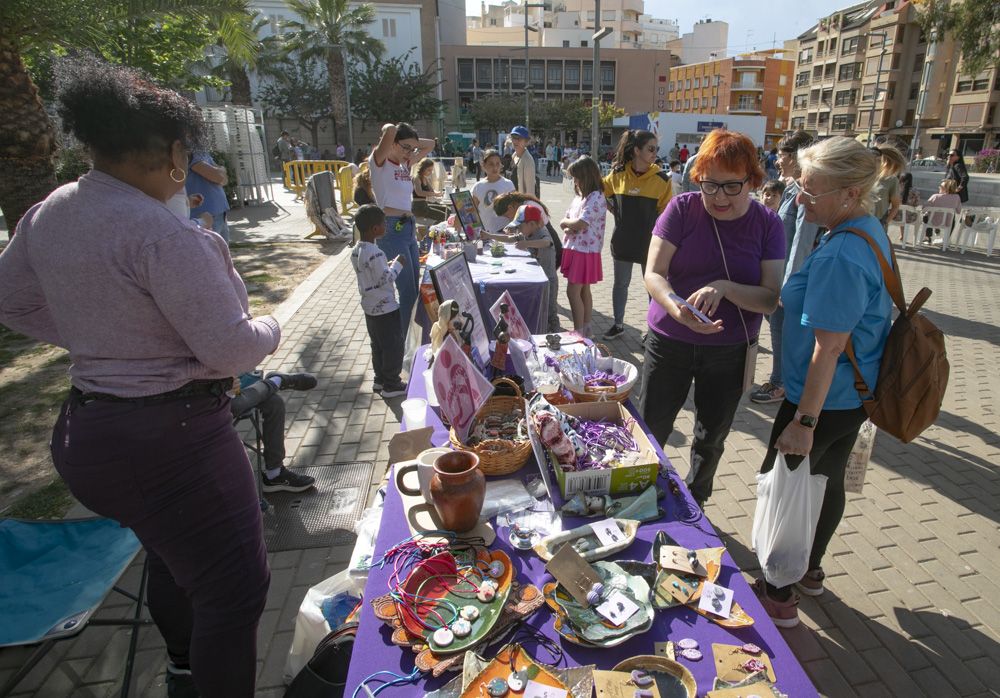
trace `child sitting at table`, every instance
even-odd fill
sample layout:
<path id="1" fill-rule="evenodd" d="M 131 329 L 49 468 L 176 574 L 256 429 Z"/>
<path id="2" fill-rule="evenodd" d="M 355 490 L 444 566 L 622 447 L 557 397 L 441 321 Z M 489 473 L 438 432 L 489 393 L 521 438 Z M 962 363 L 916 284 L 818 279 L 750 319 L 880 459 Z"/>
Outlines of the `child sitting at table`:
<path id="1" fill-rule="evenodd" d="M 562 260 L 560 270 L 568 280 L 567 294 L 573 318 L 574 331 L 585 337 L 590 337 L 593 300 L 590 286 L 603 280 L 601 258 L 607 213 L 607 202 L 599 169 L 595 161 L 586 155 L 568 166 L 567 173 L 573 178 L 576 195 L 560 225 L 564 235 Z"/>
<path id="2" fill-rule="evenodd" d="M 399 305 L 396 296 L 394 282 L 406 262 L 404 256 L 397 256 L 388 263 L 385 254 L 375 243 L 385 234 L 385 214 L 378 206 L 370 204 L 359 207 L 354 220 L 360 239 L 351 255 L 351 263 L 357 275 L 358 286 L 371 346 L 374 375 L 373 392 L 380 393 L 384 399 L 406 395 L 407 385 L 399 378 L 403 366 L 404 340 L 401 328 Z"/>
<path id="3" fill-rule="evenodd" d="M 558 277 L 556 271 L 556 260 L 553 242 L 547 227 L 547 218 L 541 204 L 527 203 L 519 207 L 511 222 L 505 229 L 505 233 L 488 236 L 492 239 L 514 243 L 517 249 L 529 251 L 542 269 L 549 283 L 549 303 L 548 332 L 559 332 L 558 307 L 557 303 L 558 291 Z"/>
<path id="4" fill-rule="evenodd" d="M 515 190 L 513 182 L 501 175 L 502 161 L 499 153 L 492 149 L 485 152 L 482 165 L 487 179 L 476 182 L 472 189 L 473 200 L 479 212 L 485 231 L 492 234 L 500 232 L 504 227 L 507 221 L 506 217 L 498 216 L 493 208 L 494 202 L 498 196 Z"/>

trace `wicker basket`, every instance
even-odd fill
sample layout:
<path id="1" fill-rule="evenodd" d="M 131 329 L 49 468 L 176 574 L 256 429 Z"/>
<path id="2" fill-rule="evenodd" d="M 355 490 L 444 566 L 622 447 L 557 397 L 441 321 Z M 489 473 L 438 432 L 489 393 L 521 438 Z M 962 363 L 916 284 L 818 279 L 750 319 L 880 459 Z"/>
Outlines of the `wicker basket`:
<path id="1" fill-rule="evenodd" d="M 492 439 L 485 440 L 474 446 L 467 446 L 459 441 L 453 427 L 450 431 L 450 440 L 454 449 L 474 452 L 480 458 L 480 467 L 485 475 L 499 476 L 512 474 L 523 467 L 532 454 L 531 442 L 527 439 L 510 449 L 508 440 Z M 527 405 L 520 390 L 515 382 L 507 378 L 497 378 L 494 383 L 505 383 L 514 388 L 515 396 L 492 396 L 477 413 L 476 418 L 480 419 L 492 414 L 508 415 L 516 408 L 520 408 L 527 418 Z M 491 450 L 490 446 L 498 446 L 503 444 L 504 450 Z"/>
<path id="2" fill-rule="evenodd" d="M 564 383 L 562 385 L 565 390 L 571 394 L 575 402 L 616 401 L 622 403 L 629 398 L 634 382 L 623 389 L 619 386 L 594 387 L 589 388 L 585 391 L 578 391 L 569 386 Z M 596 347 L 601 350 L 606 357 L 611 357 L 610 349 L 605 345 L 601 343 L 595 343 Z"/>

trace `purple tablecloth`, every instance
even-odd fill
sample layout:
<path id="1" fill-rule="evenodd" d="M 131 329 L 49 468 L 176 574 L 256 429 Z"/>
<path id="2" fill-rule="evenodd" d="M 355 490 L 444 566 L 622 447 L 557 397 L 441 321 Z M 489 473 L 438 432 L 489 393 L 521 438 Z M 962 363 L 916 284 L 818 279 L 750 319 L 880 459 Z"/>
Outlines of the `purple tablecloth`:
<path id="1" fill-rule="evenodd" d="M 478 256 L 476 262 L 469 265 L 484 322 L 492 329 L 492 320 L 488 310 L 498 300 L 505 290 L 509 292 L 515 304 L 532 332 L 541 334 L 547 332 L 549 290 L 548 281 L 543 271 L 527 252 L 519 251 L 511 245 L 507 245 L 507 256 L 497 259 L 484 255 Z M 431 322 L 422 303 L 418 303 L 415 313 L 415 321 L 422 329 L 422 343 L 429 343 Z M 424 270 L 425 281 L 430 284 L 430 277 Z M 490 264 L 495 261 L 503 262 L 501 267 Z M 505 269 L 514 269 L 514 273 L 506 273 Z M 499 268 L 499 273 L 493 273 Z"/>
<path id="2" fill-rule="evenodd" d="M 734 598 L 755 621 L 753 627 L 737 630 L 724 629 L 686 607 L 656 611 L 652 629 L 616 647 L 600 650 L 581 647 L 560 639 L 553 628 L 553 615 L 545 605 L 527 620 L 530 625 L 562 645 L 569 665 L 595 664 L 601 669 L 609 669 L 627 657 L 654 653 L 654 642 L 692 638 L 698 641 L 705 657 L 697 662 L 678 660 L 690 669 L 697 682 L 699 697 L 710 691 L 715 674 L 711 643 L 740 644 L 753 641 L 771 656 L 779 689 L 793 698 L 806 698 L 818 695 L 802 667 L 762 608 L 727 552 L 718 583 L 734 590 Z M 371 569 L 365 592 L 365 600 L 347 681 L 347 696 L 354 692 L 363 679 L 376 671 L 387 669 L 403 675 L 413 670 L 412 651 L 391 644 L 389 628 L 376 619 L 368 601 L 386 593 L 390 569 Z M 664 530 L 681 544 L 689 548 L 718 547 L 723 545 L 711 524 L 704 517 L 692 525 L 677 521 L 678 503 L 669 494 L 660 504 L 667 511 L 664 519 L 641 526 L 636 541 L 613 559 L 650 561 L 653 538 L 658 530 Z M 386 550 L 409 536 L 400 497 L 390 476 L 382 522 L 375 546 L 375 560 Z M 551 580 L 537 554 L 513 550 L 507 542 L 507 528 L 493 523 L 499 532 L 493 548 L 502 550 L 512 558 L 517 579 L 539 586 Z M 386 689 L 384 696 L 415 696 L 440 687 L 452 678 L 452 674 L 410 685 Z M 428 412 L 427 425 L 434 427 L 433 444 L 440 445 L 447 443 L 447 432 L 433 412 Z M 409 397 L 425 397 L 423 381 L 411 381 Z M 513 477 L 524 479 L 538 471 L 533 459 Z M 593 520 L 564 517 L 564 528 L 568 529 Z M 418 375 L 424 368 L 423 352 L 418 352 L 413 375 Z M 687 491 L 683 488 L 688 506 L 694 506 Z M 668 463 L 666 456 L 657 448 L 662 463 Z"/>

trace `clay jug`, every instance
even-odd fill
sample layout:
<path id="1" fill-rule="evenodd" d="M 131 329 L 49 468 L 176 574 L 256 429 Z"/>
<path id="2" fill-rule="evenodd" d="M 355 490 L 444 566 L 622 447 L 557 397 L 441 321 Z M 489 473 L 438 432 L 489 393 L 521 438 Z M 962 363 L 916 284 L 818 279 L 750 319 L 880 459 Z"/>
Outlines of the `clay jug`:
<path id="1" fill-rule="evenodd" d="M 434 463 L 434 472 L 430 485 L 430 497 L 444 530 L 460 533 L 469 531 L 477 525 L 484 501 L 485 493 L 485 477 L 479 466 L 479 459 L 476 454 L 465 451 L 452 451 L 437 457 Z"/>

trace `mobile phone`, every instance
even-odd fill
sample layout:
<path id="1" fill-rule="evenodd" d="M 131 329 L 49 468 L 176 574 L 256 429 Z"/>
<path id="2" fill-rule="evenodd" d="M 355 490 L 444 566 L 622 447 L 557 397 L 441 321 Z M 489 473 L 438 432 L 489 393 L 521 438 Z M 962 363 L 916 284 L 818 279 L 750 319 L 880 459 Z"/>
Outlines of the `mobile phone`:
<path id="1" fill-rule="evenodd" d="M 669 298 L 680 306 L 686 307 L 699 321 L 705 324 L 713 324 L 713 321 L 707 316 L 686 300 L 675 293 L 670 293 Z"/>

